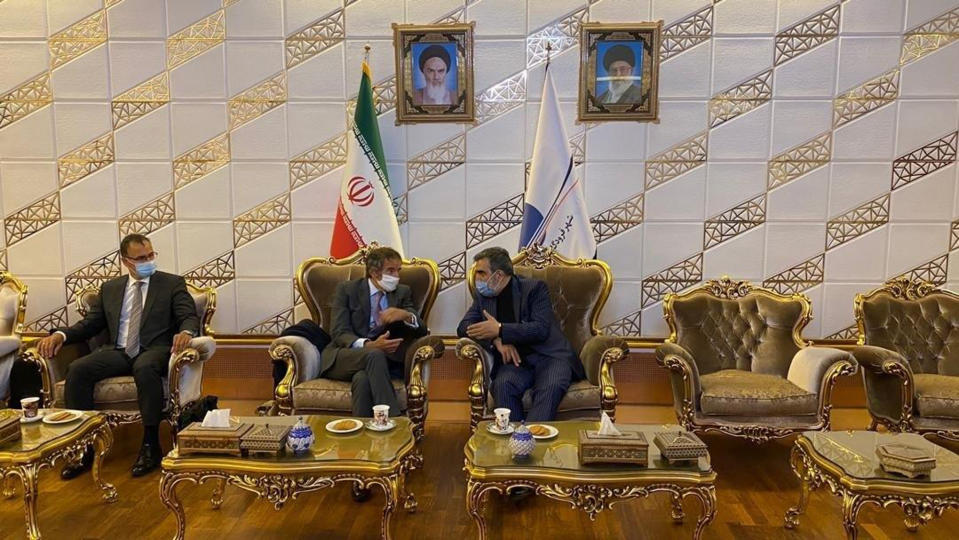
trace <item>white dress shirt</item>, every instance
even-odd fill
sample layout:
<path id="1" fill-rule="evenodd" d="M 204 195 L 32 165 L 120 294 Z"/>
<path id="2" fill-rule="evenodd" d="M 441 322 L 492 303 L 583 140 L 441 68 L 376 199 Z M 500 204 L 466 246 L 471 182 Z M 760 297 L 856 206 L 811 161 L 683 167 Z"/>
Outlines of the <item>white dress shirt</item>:
<path id="1" fill-rule="evenodd" d="M 136 283 L 144 283 L 140 285 L 142 294 L 141 313 L 141 322 L 143 315 L 142 310 L 146 301 L 150 278 L 144 278 L 138 281 L 129 275 L 127 285 L 125 290 L 122 307 L 119 320 L 118 333 L 116 346 L 121 349 L 126 347 L 130 313 L 133 304 L 134 288 Z"/>
<path id="2" fill-rule="evenodd" d="M 372 321 L 372 317 L 376 293 L 380 291 L 373 282 L 372 280 L 368 279 L 368 283 L 370 291 L 370 306 L 371 322 L 375 326 L 379 321 Z M 380 298 L 380 304 L 381 312 L 388 308 L 388 302 L 386 296 L 386 292 L 384 292 Z M 351 345 L 352 348 L 362 348 L 367 340 L 369 338 L 358 338 Z M 409 326 L 414 328 L 418 327 L 416 316 L 411 313 L 412 321 L 403 321 Z"/>

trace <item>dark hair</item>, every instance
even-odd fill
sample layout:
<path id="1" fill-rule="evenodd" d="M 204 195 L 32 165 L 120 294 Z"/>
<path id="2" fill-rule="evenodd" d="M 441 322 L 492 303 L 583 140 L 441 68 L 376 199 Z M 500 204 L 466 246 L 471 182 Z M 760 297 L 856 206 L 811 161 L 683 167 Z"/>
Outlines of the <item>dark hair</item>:
<path id="1" fill-rule="evenodd" d="M 147 236 L 137 233 L 132 233 L 125 236 L 120 243 L 120 254 L 123 256 L 127 256 L 130 244 L 138 244 L 143 245 L 148 244 L 152 244 L 150 240 Z"/>
<path id="2" fill-rule="evenodd" d="M 477 253 L 473 258 L 474 262 L 484 259 L 488 260 L 490 267 L 491 273 L 498 271 L 502 271 L 506 276 L 514 276 L 512 261 L 508 251 L 500 247 L 489 247 Z"/>
<path id="3" fill-rule="evenodd" d="M 371 270 L 381 270 L 387 260 L 398 260 L 402 261 L 402 256 L 395 249 L 388 247 L 377 247 L 368 251 L 365 261 L 366 271 L 367 278 L 371 275 Z"/>
<path id="4" fill-rule="evenodd" d="M 616 61 L 623 61 L 630 65 L 631 68 L 636 66 L 635 55 L 632 49 L 625 45 L 614 45 L 607 50 L 603 59 L 603 65 L 608 72 L 612 63 Z"/>
<path id="5" fill-rule="evenodd" d="M 440 58 L 444 63 L 447 69 L 450 67 L 451 59 L 449 54 L 445 48 L 439 45 L 430 45 L 423 50 L 420 55 L 418 61 L 420 71 L 423 71 L 426 61 L 434 57 Z"/>

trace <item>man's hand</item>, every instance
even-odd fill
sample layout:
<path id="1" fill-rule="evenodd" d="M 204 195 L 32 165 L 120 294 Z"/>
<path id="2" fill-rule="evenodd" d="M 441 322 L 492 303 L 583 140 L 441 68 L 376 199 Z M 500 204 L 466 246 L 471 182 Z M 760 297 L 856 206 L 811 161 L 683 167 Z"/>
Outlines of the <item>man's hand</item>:
<path id="1" fill-rule="evenodd" d="M 178 354 L 188 347 L 192 337 L 188 332 L 180 332 L 174 336 L 171 351 L 174 355 Z"/>
<path id="2" fill-rule="evenodd" d="M 379 324 L 386 325 L 400 321 L 412 322 L 412 314 L 408 311 L 394 307 L 389 307 L 379 313 Z"/>
<path id="3" fill-rule="evenodd" d="M 39 340 L 36 346 L 37 352 L 45 359 L 51 359 L 60 351 L 64 342 L 64 335 L 57 332 Z"/>
<path id="4" fill-rule="evenodd" d="M 504 365 L 512 362 L 515 366 L 519 367 L 522 361 L 516 347 L 510 344 L 504 344 L 501 339 L 497 338 L 492 342 L 501 355 Z"/>
<path id="5" fill-rule="evenodd" d="M 491 315 L 487 311 L 483 310 L 483 314 L 487 318 L 483 321 L 472 324 L 467 327 L 467 335 L 474 340 L 491 340 L 499 335 L 500 323 Z"/>
<path id="6" fill-rule="evenodd" d="M 374 340 L 367 340 L 364 344 L 364 348 L 377 348 L 382 350 L 388 354 L 395 352 L 402 342 L 402 338 L 389 339 L 389 332 L 387 331 Z"/>

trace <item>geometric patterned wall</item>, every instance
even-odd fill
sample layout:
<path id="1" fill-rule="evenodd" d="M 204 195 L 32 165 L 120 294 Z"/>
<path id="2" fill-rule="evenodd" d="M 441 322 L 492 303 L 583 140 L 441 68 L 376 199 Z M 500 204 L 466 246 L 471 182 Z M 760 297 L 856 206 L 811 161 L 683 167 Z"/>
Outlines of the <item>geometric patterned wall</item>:
<path id="1" fill-rule="evenodd" d="M 0 200 L 4 231 L 0 238 L 0 268 L 12 270 L 30 286 L 27 325 L 34 331 L 77 317 L 70 305 L 78 289 L 118 274 L 117 240 L 130 230 L 150 233 L 162 267 L 219 289 L 214 329 L 223 334 L 270 334 L 307 313 L 290 280 L 299 260 L 326 254 L 345 155 L 345 128 L 358 84 L 363 47 L 369 42 L 381 132 L 407 254 L 438 260 L 444 284 L 430 323 L 436 333 L 451 333 L 467 304 L 464 274 L 473 253 L 489 245 L 517 246 L 525 172 L 537 119 L 547 43 L 552 44 L 552 66 L 601 256 L 610 263 L 617 281 L 601 321 L 611 333 L 662 337 L 661 300 L 664 294 L 725 273 L 812 297 L 815 317 L 807 337 L 850 337 L 853 295 L 899 274 L 914 274 L 959 290 L 959 168 L 956 163 L 959 93 L 959 0 L 321 0 L 0 0 Z M 584 22 L 644 21 L 664 20 L 659 124 L 615 123 L 575 125 L 579 25 Z M 395 126 L 392 22 L 427 23 L 475 20 L 476 124 Z"/>

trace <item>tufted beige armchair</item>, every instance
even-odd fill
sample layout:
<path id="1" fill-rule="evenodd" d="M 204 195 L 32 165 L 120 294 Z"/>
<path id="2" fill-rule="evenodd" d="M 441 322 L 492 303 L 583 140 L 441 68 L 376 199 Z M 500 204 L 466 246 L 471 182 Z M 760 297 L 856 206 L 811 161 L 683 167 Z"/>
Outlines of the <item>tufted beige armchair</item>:
<path id="1" fill-rule="evenodd" d="M 26 307 L 27 287 L 10 272 L 0 271 L 0 404 L 6 401 L 10 393 L 10 372 L 21 345 L 21 337 Z"/>
<path id="2" fill-rule="evenodd" d="M 187 288 L 196 303 L 197 312 L 200 316 L 200 335 L 193 338 L 187 349 L 170 359 L 168 375 L 164 387 L 166 401 L 165 417 L 176 431 L 178 415 L 188 405 L 201 397 L 203 365 L 214 354 L 216 347 L 210 323 L 216 308 L 216 290 L 212 288 L 199 288 L 187 282 Z M 38 365 L 43 382 L 42 399 L 45 407 L 63 407 L 67 357 L 77 358 L 104 344 L 107 337 L 105 331 L 87 343 L 76 345 L 76 350 L 68 351 L 72 347 L 66 347 L 53 359 L 42 358 L 34 347 L 24 352 L 22 358 Z M 137 390 L 132 376 L 119 376 L 105 379 L 97 383 L 94 389 L 94 400 L 96 409 L 106 411 L 109 421 L 114 425 L 140 422 L 137 398 Z M 85 316 L 89 309 L 99 300 L 98 287 L 86 287 L 77 294 L 76 307 L 81 316 Z"/>
<path id="3" fill-rule="evenodd" d="M 306 338 L 295 336 L 283 336 L 274 340 L 269 348 L 271 358 L 287 365 L 286 373 L 275 389 L 273 402 L 267 414 L 314 414 L 318 413 L 351 414 L 351 383 L 318 377 L 320 366 L 320 351 Z M 372 245 L 344 259 L 326 258 L 311 258 L 301 264 L 296 275 L 296 285 L 311 314 L 312 319 L 326 331 L 330 331 L 333 294 L 339 283 L 365 276 L 365 255 Z M 442 356 L 444 349 L 443 341 L 439 337 L 427 335 L 416 340 L 407 349 L 404 370 L 404 379 L 393 379 L 393 385 L 398 401 L 410 419 L 417 440 L 422 440 L 428 408 L 427 389 L 429 381 L 431 361 Z M 410 287 L 414 303 L 418 309 L 422 321 L 427 321 L 439 290 L 440 276 L 437 264 L 429 259 L 404 260 L 400 273 L 400 282 Z"/>
<path id="4" fill-rule="evenodd" d="M 857 347 L 853 352 L 862 367 L 869 412 L 872 418 L 870 429 L 875 430 L 880 423 L 891 430 L 932 434 L 959 441 L 959 295 L 924 281 L 897 278 L 868 293 L 856 295 L 854 307 L 859 334 Z"/>
<path id="5" fill-rule="evenodd" d="M 857 365 L 851 354 L 837 349 L 809 346 L 800 334 L 811 319 L 811 303 L 803 293 L 785 295 L 724 277 L 682 294 L 669 293 L 663 302 L 664 315 L 670 329 L 670 337 L 655 350 L 659 365 L 669 370 L 678 422 L 691 431 L 716 431 L 745 438 L 757 443 L 807 430 L 828 430 L 830 426 L 831 394 L 837 377 L 856 373 Z"/>
<path id="6" fill-rule="evenodd" d="M 520 252 L 513 258 L 514 272 L 520 276 L 542 280 L 547 286 L 554 311 L 564 334 L 583 363 L 587 379 L 572 383 L 560 404 L 557 413 L 557 419 L 597 419 L 604 410 L 614 420 L 618 395 L 613 376 L 612 365 L 628 356 L 629 347 L 622 337 L 602 335 L 597 326 L 599 315 L 609 296 L 612 286 L 612 274 L 607 264 L 598 260 L 569 260 L 548 248 L 534 247 Z M 491 418 L 493 398 L 490 389 L 493 357 L 471 338 L 461 338 L 457 345 L 456 356 L 469 362 L 474 368 L 468 392 L 471 406 L 471 430 L 475 429 L 480 420 Z M 469 270 L 468 283 L 470 291 L 475 294 L 474 267 Z M 528 390 L 523 397 L 524 409 L 532 406 L 532 395 Z"/>

